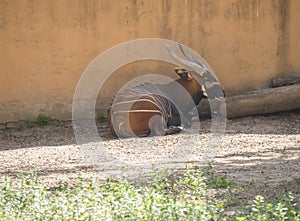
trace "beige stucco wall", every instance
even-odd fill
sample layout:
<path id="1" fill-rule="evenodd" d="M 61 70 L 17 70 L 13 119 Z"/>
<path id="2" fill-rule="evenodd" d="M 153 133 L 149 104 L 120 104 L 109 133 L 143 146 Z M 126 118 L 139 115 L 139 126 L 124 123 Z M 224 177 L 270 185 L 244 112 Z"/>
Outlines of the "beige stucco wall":
<path id="1" fill-rule="evenodd" d="M 202 55 L 214 70 L 227 94 L 236 94 L 244 91 L 268 87 L 270 78 L 280 73 L 299 72 L 300 68 L 300 27 L 298 23 L 300 19 L 300 1 L 296 0 L 185 0 L 124 0 L 120 1 L 102 0 L 63 0 L 59 1 L 47 0 L 2 0 L 0 6 L 0 122 L 34 118 L 38 114 L 43 113 L 58 119 L 71 119 L 71 104 L 76 85 L 82 73 L 88 64 L 98 55 L 105 50 L 121 42 L 138 38 L 158 37 L 178 41 L 192 48 Z M 115 77 L 102 91 L 106 98 L 110 97 L 113 93 L 109 84 L 121 85 L 119 78 Z"/>

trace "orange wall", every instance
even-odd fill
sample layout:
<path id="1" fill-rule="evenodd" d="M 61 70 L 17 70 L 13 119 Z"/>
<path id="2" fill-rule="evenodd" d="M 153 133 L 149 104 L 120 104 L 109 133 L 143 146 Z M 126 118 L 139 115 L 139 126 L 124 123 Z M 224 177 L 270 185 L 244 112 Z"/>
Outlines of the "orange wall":
<path id="1" fill-rule="evenodd" d="M 300 68 L 300 27 L 298 23 L 300 19 L 300 1 L 296 0 L 196 0 L 122 0 L 118 1 L 104 0 L 20 0 L 16 1 L 2 0 L 0 6 L 0 122 L 33 118 L 39 114 L 43 113 L 59 119 L 71 119 L 71 104 L 76 85 L 82 73 L 88 64 L 98 55 L 105 50 L 121 42 L 138 38 L 158 37 L 178 41 L 192 48 L 202 55 L 214 70 L 222 84 L 227 94 L 236 94 L 245 91 L 268 87 L 270 78 L 280 73 L 299 72 Z M 107 99 L 114 93 L 108 86 L 105 92 Z M 108 84 L 120 84 L 117 78 Z"/>

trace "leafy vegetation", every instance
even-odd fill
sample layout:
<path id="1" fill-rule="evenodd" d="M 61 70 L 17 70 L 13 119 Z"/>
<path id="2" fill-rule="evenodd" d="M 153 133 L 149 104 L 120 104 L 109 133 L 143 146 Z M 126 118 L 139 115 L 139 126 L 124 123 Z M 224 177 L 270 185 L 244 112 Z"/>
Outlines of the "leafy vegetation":
<path id="1" fill-rule="evenodd" d="M 19 123 L 18 126 L 19 131 L 20 130 L 24 129 L 24 123 Z"/>
<path id="2" fill-rule="evenodd" d="M 246 205 L 235 209 L 233 212 L 228 212 L 226 205 L 226 198 L 220 199 L 210 194 L 209 187 L 215 185 L 216 190 L 233 190 L 233 184 L 226 180 L 226 177 L 218 178 L 214 176 L 213 182 L 208 178 L 206 178 L 206 171 L 199 169 L 194 170 L 190 169 L 181 174 L 162 172 L 155 175 L 151 181 L 146 181 L 142 183 L 133 183 L 124 179 L 120 181 L 113 181 L 109 179 L 105 182 L 101 184 L 92 179 L 87 180 L 79 178 L 75 187 L 71 187 L 67 185 L 61 185 L 55 189 L 49 189 L 34 175 L 20 177 L 16 180 L 12 181 L 9 176 L 4 176 L 2 185 L 0 189 L 0 220 L 204 220 L 281 220 L 300 220 L 300 208 L 294 204 L 292 194 L 283 195 L 280 199 L 267 201 L 261 196 L 257 196 L 253 201 Z"/>
<path id="3" fill-rule="evenodd" d="M 51 118 L 52 117 L 48 116 L 42 114 L 39 114 L 37 118 L 37 121 L 39 125 L 46 125 L 50 123 L 51 119 Z"/>
<path id="4" fill-rule="evenodd" d="M 27 127 L 32 128 L 35 126 L 34 122 L 32 120 L 28 119 L 27 121 L 26 119 L 26 123 Z"/>
<path id="5" fill-rule="evenodd" d="M 5 130 L 4 130 L 1 135 L 2 139 L 8 139 L 9 135 L 9 132 Z"/>
<path id="6" fill-rule="evenodd" d="M 100 123 L 106 122 L 107 120 L 107 118 L 104 113 L 101 112 L 99 115 L 98 119 Z"/>
<path id="7" fill-rule="evenodd" d="M 246 206 L 246 208 L 240 208 L 240 215 L 236 215 L 235 219 L 239 221 L 248 220 L 252 220 L 267 221 L 272 220 L 285 221 L 283 220 L 300 221 L 300 207 L 296 208 L 296 204 L 293 203 L 293 197 L 290 192 L 286 195 L 281 196 L 279 200 L 272 200 L 266 201 L 263 196 L 259 195 L 255 197 L 251 204 Z"/>

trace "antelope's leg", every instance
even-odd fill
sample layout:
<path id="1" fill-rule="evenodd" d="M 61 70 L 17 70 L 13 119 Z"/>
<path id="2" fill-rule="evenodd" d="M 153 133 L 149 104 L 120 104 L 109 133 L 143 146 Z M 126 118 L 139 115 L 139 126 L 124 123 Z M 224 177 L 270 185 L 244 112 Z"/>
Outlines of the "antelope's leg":
<path id="1" fill-rule="evenodd" d="M 174 126 L 176 127 L 169 127 L 166 131 L 165 135 L 170 135 L 175 134 L 181 132 L 182 128 L 180 127 Z"/>
<path id="2" fill-rule="evenodd" d="M 173 115 L 169 116 L 167 125 L 169 129 L 171 127 L 176 127 L 180 126 L 182 127 L 189 128 L 191 125 L 191 118 L 193 117 L 188 114 L 185 114 L 188 116 L 181 115 L 180 117 L 180 114 L 178 110 L 173 106 L 172 109 L 172 114 Z"/>
<path id="3" fill-rule="evenodd" d="M 117 137 L 116 133 L 113 127 L 112 120 L 112 107 L 110 106 L 107 111 L 108 121 L 108 126 L 113 136 Z"/>
<path id="4" fill-rule="evenodd" d="M 161 115 L 154 115 L 150 118 L 149 123 L 150 132 L 149 136 L 162 136 L 166 135 L 167 127 L 167 125 L 165 121 Z"/>

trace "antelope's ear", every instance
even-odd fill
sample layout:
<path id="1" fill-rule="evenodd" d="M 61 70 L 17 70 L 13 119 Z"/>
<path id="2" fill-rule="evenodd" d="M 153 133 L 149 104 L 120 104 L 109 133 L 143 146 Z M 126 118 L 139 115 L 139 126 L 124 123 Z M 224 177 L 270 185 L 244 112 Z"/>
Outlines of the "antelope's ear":
<path id="1" fill-rule="evenodd" d="M 177 67 L 174 69 L 177 74 L 178 74 L 181 79 L 186 80 L 192 80 L 193 77 L 190 75 L 188 71 L 182 68 L 178 67 Z"/>

